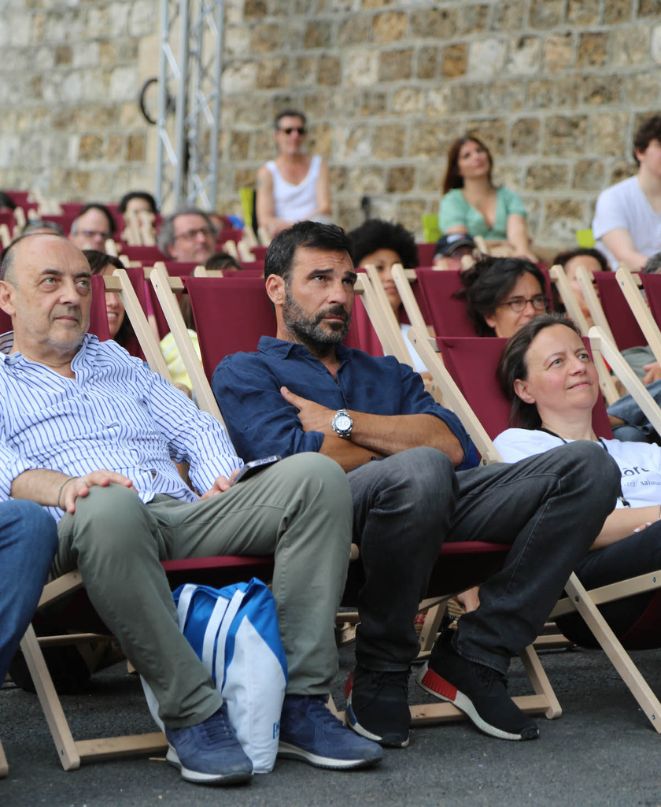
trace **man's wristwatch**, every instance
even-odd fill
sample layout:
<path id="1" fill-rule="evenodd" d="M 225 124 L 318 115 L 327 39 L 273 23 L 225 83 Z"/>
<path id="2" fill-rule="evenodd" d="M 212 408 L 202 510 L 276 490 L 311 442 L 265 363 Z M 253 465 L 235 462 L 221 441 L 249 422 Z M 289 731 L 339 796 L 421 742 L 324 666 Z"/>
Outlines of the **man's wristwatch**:
<path id="1" fill-rule="evenodd" d="M 353 426 L 353 420 L 346 409 L 339 409 L 334 415 L 331 421 L 331 427 L 336 434 L 341 438 L 350 439 Z"/>

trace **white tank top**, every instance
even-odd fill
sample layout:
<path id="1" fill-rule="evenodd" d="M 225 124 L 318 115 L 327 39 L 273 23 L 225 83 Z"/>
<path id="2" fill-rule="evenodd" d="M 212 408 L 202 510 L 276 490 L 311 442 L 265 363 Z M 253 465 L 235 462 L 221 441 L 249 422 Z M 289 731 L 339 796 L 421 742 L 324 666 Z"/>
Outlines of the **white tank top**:
<path id="1" fill-rule="evenodd" d="M 291 221 L 298 221 L 306 219 L 317 209 L 316 187 L 320 172 L 321 160 L 320 155 L 313 155 L 307 175 L 299 184 L 292 184 L 283 179 L 274 161 L 267 161 L 266 166 L 273 178 L 273 194 L 276 217 Z"/>

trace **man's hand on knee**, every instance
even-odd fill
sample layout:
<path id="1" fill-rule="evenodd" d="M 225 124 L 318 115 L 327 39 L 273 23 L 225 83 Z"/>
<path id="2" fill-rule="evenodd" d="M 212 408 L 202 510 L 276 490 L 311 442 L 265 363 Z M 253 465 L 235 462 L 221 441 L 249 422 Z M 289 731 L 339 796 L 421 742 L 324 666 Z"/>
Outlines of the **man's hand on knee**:
<path id="1" fill-rule="evenodd" d="M 133 483 L 129 478 L 115 472 L 104 470 L 98 470 L 80 477 L 70 477 L 62 483 L 58 497 L 57 506 L 69 513 L 75 513 L 76 501 L 79 497 L 87 497 L 93 486 L 107 487 L 112 484 L 116 484 L 129 488 L 133 488 Z"/>

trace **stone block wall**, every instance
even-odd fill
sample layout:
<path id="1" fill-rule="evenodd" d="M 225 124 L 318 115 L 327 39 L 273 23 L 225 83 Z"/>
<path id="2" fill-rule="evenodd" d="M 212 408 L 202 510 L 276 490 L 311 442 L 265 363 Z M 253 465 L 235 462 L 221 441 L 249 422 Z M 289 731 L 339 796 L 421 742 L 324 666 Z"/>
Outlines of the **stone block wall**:
<path id="1" fill-rule="evenodd" d="M 60 200 L 93 200 L 114 201 L 128 189 L 154 187 L 155 137 L 138 109 L 137 98 L 145 77 L 158 75 L 157 0 L 2 0 L 0 10 L 0 187 L 33 189 Z"/>
<path id="2" fill-rule="evenodd" d="M 589 225 L 598 190 L 634 171 L 629 146 L 638 121 L 661 108 L 661 0 L 399 0 L 226 0 L 219 209 L 238 211 L 237 188 L 253 183 L 257 166 L 272 155 L 272 116 L 290 104 L 308 113 L 312 148 L 330 159 L 335 218 L 348 227 L 361 221 L 360 197 L 370 196 L 373 214 L 397 219 L 419 232 L 421 213 L 436 212 L 448 143 L 463 131 L 475 132 L 489 144 L 495 156 L 495 178 L 524 194 L 537 243 L 554 246 L 573 242 L 575 229 Z M 157 73 L 158 0 L 5 0 L 7 25 L 0 26 L 2 106 L 0 121 L 0 185 L 34 186 L 63 197 L 115 199 L 129 187 L 154 185 L 155 132 L 142 120 L 135 101 L 142 80 Z"/>

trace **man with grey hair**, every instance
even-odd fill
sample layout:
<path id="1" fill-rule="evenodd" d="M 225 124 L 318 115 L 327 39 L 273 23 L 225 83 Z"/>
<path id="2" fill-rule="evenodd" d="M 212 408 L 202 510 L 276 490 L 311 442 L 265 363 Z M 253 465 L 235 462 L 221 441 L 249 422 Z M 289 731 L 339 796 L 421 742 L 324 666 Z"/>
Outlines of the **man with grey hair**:
<path id="1" fill-rule="evenodd" d="M 79 249 L 94 249 L 105 252 L 105 244 L 106 240 L 113 237 L 117 228 L 111 212 L 105 205 L 96 202 L 85 205 L 81 210 L 78 216 L 72 223 L 69 238 Z"/>
<path id="2" fill-rule="evenodd" d="M 217 233 L 215 226 L 207 213 L 198 208 L 191 207 L 178 210 L 163 220 L 158 235 L 158 246 L 165 255 L 175 261 L 202 264 L 215 252 L 215 241 Z"/>
<path id="3" fill-rule="evenodd" d="M 0 498 L 27 498 L 47 507 L 58 523 L 59 542 L 53 569 L 57 575 L 78 567 L 92 605 L 155 694 L 169 747 L 167 758 L 188 782 L 224 785 L 250 780 L 253 767 L 233 732 L 225 705 L 208 673 L 178 627 L 176 610 L 160 560 L 233 554 L 274 556 L 273 588 L 288 668 L 288 682 L 279 725 L 273 726 L 280 754 L 326 768 L 349 769 L 373 765 L 382 758 L 382 749 L 347 730 L 326 708 L 330 683 L 336 671 L 335 617 L 346 579 L 351 539 L 351 496 L 344 474 L 336 463 L 313 453 L 287 458 L 234 485 L 242 463 L 222 425 L 112 340 L 102 342 L 87 332 L 91 300 L 91 270 L 82 252 L 64 238 L 42 234 L 23 236 L 6 250 L 0 265 L 0 308 L 12 318 L 13 342 L 10 354 L 0 354 Z M 173 462 L 189 463 L 190 486 L 182 480 Z"/>

